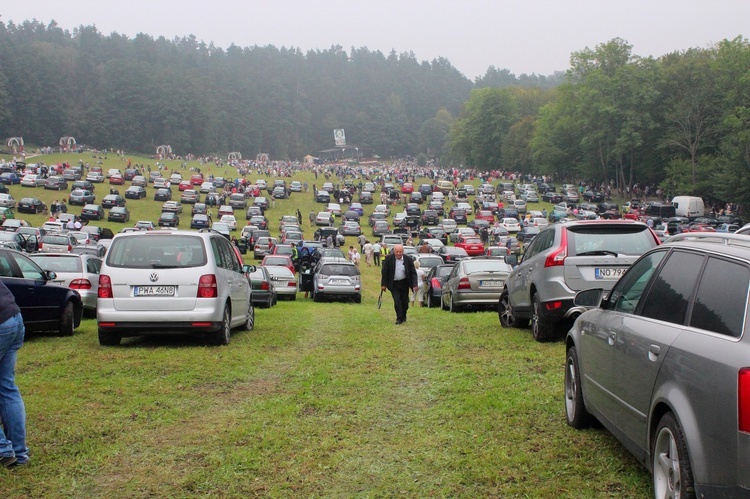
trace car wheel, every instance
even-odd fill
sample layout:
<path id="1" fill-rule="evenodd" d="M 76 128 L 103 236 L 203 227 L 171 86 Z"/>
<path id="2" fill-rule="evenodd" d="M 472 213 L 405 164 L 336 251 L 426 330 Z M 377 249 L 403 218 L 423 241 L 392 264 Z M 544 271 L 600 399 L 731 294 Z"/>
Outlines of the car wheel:
<path id="1" fill-rule="evenodd" d="M 668 412 L 661 419 L 657 428 L 652 451 L 654 497 L 662 497 L 695 498 L 694 484 L 687 446 L 682 429 L 672 413 Z"/>
<path id="2" fill-rule="evenodd" d="M 582 429 L 591 425 L 592 417 L 585 407 L 582 391 L 579 363 L 575 347 L 571 347 L 567 353 L 564 388 L 565 386 L 565 405 L 567 421 L 570 426 L 577 429 Z"/>
<path id="3" fill-rule="evenodd" d="M 362 297 L 361 295 L 357 295 L 354 300 L 356 304 L 357 302 L 359 305 L 362 301 Z"/>
<path id="4" fill-rule="evenodd" d="M 244 327 L 245 331 L 249 331 L 253 330 L 255 321 L 255 312 L 254 314 L 255 309 L 251 300 L 248 305 L 248 310 L 246 320 Z"/>
<path id="5" fill-rule="evenodd" d="M 63 336 L 72 336 L 74 333 L 74 306 L 72 302 L 67 302 L 64 307 L 61 316 L 59 330 L 59 334 Z"/>
<path id="6" fill-rule="evenodd" d="M 528 319 L 520 319 L 515 316 L 509 298 L 509 294 L 507 290 L 504 290 L 499 298 L 498 307 L 498 314 L 500 323 L 503 327 L 514 328 L 520 328 L 528 326 Z"/>
<path id="7" fill-rule="evenodd" d="M 121 342 L 121 337 L 118 333 L 107 332 L 99 329 L 98 333 L 98 337 L 100 345 L 105 346 L 118 346 Z"/>
<path id="8" fill-rule="evenodd" d="M 448 306 L 448 310 L 452 313 L 461 311 L 459 306 L 454 304 L 453 295 L 451 294 Z"/>
<path id="9" fill-rule="evenodd" d="M 541 315 L 541 309 L 542 305 L 538 294 L 536 292 L 532 298 L 532 316 L 531 323 L 532 335 L 535 340 L 539 342 L 546 342 L 556 340 L 556 329 L 554 323 L 545 319 Z"/>
<path id="10" fill-rule="evenodd" d="M 322 301 L 322 298 L 319 293 L 313 293 L 313 301 L 317 303 Z"/>
<path id="11" fill-rule="evenodd" d="M 210 338 L 211 344 L 219 346 L 224 345 L 228 345 L 230 341 L 231 329 L 231 317 L 230 308 L 227 306 L 225 306 L 223 314 L 222 322 L 220 330 L 212 334 Z"/>

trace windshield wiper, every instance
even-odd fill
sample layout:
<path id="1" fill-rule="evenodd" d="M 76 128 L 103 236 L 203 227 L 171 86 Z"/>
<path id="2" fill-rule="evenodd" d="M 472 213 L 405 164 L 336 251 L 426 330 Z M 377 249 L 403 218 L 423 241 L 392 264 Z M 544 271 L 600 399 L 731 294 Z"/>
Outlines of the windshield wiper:
<path id="1" fill-rule="evenodd" d="M 603 255 L 609 255 L 618 256 L 620 255 L 616 252 L 609 250 L 596 250 L 592 251 L 589 251 L 575 254 L 577 255 L 575 256 L 582 256 Z"/>

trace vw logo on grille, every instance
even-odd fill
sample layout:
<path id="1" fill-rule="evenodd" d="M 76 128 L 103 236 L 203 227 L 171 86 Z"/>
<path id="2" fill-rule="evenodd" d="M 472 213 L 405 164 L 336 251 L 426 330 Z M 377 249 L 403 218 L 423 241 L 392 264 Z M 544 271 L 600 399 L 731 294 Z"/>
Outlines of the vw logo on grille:
<path id="1" fill-rule="evenodd" d="M 154 282 L 158 281 L 159 277 L 158 273 L 154 273 L 156 272 L 152 273 L 151 273 L 150 277 L 150 281 L 153 282 Z"/>

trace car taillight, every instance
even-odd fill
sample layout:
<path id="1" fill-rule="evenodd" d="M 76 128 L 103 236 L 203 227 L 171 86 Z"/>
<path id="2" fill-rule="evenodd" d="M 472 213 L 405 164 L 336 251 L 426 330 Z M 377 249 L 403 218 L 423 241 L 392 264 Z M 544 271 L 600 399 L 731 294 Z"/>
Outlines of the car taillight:
<path id="1" fill-rule="evenodd" d="M 296 282 L 294 281 L 288 281 L 287 286 L 290 287 L 294 287 L 296 286 Z"/>
<path id="2" fill-rule="evenodd" d="M 113 298 L 112 286 L 110 277 L 107 275 L 100 275 L 99 279 L 98 298 Z"/>
<path id="3" fill-rule="evenodd" d="M 442 286 L 441 282 L 438 278 L 434 278 L 432 279 L 431 280 L 431 286 L 432 288 L 441 289 L 441 285 Z"/>
<path id="4" fill-rule="evenodd" d="M 561 232 L 561 239 L 560 246 L 548 255 L 545 261 L 545 267 L 560 266 L 564 265 L 564 261 L 567 256 L 567 231 L 564 227 Z"/>
<path id="5" fill-rule="evenodd" d="M 261 284 L 261 290 L 262 290 L 266 291 L 270 289 L 270 287 L 269 282 L 265 281 L 262 281 Z"/>
<path id="6" fill-rule="evenodd" d="M 89 289 L 93 288 L 91 283 L 88 279 L 82 278 L 80 279 L 76 279 L 72 280 L 69 286 L 72 289 Z"/>
<path id="7" fill-rule="evenodd" d="M 72 245 L 69 244 L 67 248 L 67 252 L 71 252 L 72 250 Z"/>
<path id="8" fill-rule="evenodd" d="M 739 370 L 738 377 L 738 399 L 737 403 L 738 409 L 738 430 L 746 433 L 750 433 L 750 368 L 743 368 Z"/>
<path id="9" fill-rule="evenodd" d="M 464 278 L 461 278 L 458 284 L 457 289 L 461 290 L 462 289 L 470 289 L 471 287 L 469 280 L 467 277 L 462 277 Z"/>
<path id="10" fill-rule="evenodd" d="M 207 274 L 200 277 L 198 285 L 197 298 L 214 298 L 218 297 L 218 290 L 216 276 L 213 274 Z"/>

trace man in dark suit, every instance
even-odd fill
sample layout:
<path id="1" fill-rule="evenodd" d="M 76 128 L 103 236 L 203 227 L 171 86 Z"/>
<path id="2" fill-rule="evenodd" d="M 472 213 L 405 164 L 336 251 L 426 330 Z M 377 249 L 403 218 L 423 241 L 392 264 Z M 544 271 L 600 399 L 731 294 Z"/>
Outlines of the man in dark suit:
<path id="1" fill-rule="evenodd" d="M 381 292 L 387 289 L 391 292 L 394 302 L 394 307 L 396 314 L 396 324 L 401 324 L 405 322 L 409 303 L 409 295 L 411 291 L 417 292 L 417 273 L 412 258 L 404 256 L 404 249 L 403 245 L 396 245 L 390 253 L 384 258 L 381 270 Z"/>

